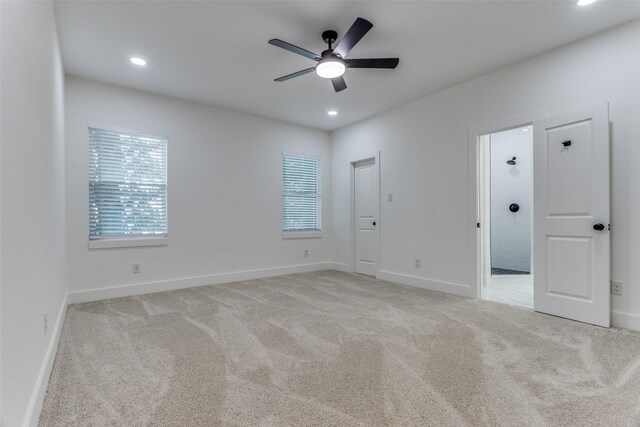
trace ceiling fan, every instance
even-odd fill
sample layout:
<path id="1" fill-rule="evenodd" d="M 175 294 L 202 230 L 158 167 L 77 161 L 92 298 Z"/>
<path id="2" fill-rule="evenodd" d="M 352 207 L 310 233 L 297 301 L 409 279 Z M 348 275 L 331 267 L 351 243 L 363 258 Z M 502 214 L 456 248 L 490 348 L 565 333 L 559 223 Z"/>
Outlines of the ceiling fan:
<path id="1" fill-rule="evenodd" d="M 372 23 L 362 18 L 358 17 L 336 47 L 332 48 L 333 43 L 337 40 L 337 32 L 332 30 L 322 32 L 322 39 L 329 47 L 319 55 L 279 39 L 272 39 L 267 43 L 306 57 L 317 62 L 316 66 L 312 67 L 274 79 L 277 82 L 281 82 L 310 73 L 314 71 L 320 77 L 330 79 L 336 92 L 339 92 L 347 88 L 343 75 L 348 68 L 395 69 L 399 62 L 399 58 L 377 58 L 355 59 L 346 59 L 347 54 L 364 36 L 373 26 Z"/>

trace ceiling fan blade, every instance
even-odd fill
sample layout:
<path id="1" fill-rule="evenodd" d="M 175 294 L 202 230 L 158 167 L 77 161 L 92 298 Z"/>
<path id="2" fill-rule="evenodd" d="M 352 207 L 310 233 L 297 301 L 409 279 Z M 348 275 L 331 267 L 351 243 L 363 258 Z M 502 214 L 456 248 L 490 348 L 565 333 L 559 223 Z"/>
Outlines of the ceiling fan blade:
<path id="1" fill-rule="evenodd" d="M 274 81 L 278 82 L 282 82 L 290 79 L 310 73 L 314 71 L 316 67 L 311 67 L 306 69 L 283 76 L 279 78 L 274 79 Z"/>
<path id="2" fill-rule="evenodd" d="M 336 78 L 331 79 L 331 81 L 335 90 L 335 92 L 339 92 L 347 88 L 346 83 L 343 77 L 341 76 Z"/>
<path id="3" fill-rule="evenodd" d="M 314 53 L 302 48 L 281 40 L 279 39 L 272 39 L 267 42 L 270 44 L 284 49 L 292 52 L 306 57 L 319 62 L 320 56 Z"/>
<path id="4" fill-rule="evenodd" d="M 354 23 L 335 48 L 333 52 L 344 59 L 349 52 L 364 36 L 373 26 L 372 23 L 362 18 L 358 17 Z"/>
<path id="5" fill-rule="evenodd" d="M 365 68 L 388 69 L 392 69 L 396 68 L 399 62 L 399 58 L 369 58 L 365 59 L 345 59 L 344 61 L 347 68 Z"/>

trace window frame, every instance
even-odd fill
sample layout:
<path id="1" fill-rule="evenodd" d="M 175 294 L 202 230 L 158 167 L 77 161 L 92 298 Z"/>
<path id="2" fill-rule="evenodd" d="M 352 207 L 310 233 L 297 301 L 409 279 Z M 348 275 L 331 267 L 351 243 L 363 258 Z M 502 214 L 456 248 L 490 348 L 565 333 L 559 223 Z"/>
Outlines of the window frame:
<path id="1" fill-rule="evenodd" d="M 281 205 L 281 216 L 282 238 L 287 239 L 312 238 L 321 238 L 323 235 L 323 211 L 322 172 L 322 158 L 320 155 L 289 152 L 283 151 L 281 154 L 281 165 L 282 189 L 280 207 Z M 320 228 L 317 230 L 284 230 L 284 198 L 286 194 L 284 190 L 284 160 L 285 156 L 307 158 L 316 160 L 318 164 L 317 168 L 318 182 L 318 190 L 315 197 L 318 201 L 318 216 L 317 221 Z"/>
<path id="2" fill-rule="evenodd" d="M 165 234 L 155 235 L 115 235 L 112 237 L 102 237 L 92 238 L 90 232 L 87 234 L 88 246 L 89 249 L 98 249 L 121 248 L 163 246 L 167 246 L 169 242 L 169 134 L 164 132 L 150 132 L 130 129 L 114 126 L 107 126 L 90 122 L 86 124 L 87 138 L 92 128 L 117 133 L 127 134 L 129 135 L 156 138 L 165 140 L 165 153 L 166 159 L 165 182 L 166 213 L 167 229 Z M 87 183 L 90 183 L 89 168 L 89 164 L 87 164 Z M 87 139 L 87 160 L 89 157 L 89 151 L 90 147 Z M 87 206 L 89 206 L 89 192 L 87 187 Z M 89 218 L 87 215 L 87 229 L 90 229 Z"/>

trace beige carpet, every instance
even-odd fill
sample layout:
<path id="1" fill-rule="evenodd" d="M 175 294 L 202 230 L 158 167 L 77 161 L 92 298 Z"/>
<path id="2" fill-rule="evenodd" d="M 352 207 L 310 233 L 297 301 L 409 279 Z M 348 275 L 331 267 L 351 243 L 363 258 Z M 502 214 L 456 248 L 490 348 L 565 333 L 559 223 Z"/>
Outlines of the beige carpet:
<path id="1" fill-rule="evenodd" d="M 640 334 L 599 328 L 496 303 L 459 298 L 351 274 L 327 271 L 188 289 L 70 306 L 40 421 L 40 426 L 101 426 L 336 425 L 533 426 L 611 426 L 638 425 L 640 404 Z"/>

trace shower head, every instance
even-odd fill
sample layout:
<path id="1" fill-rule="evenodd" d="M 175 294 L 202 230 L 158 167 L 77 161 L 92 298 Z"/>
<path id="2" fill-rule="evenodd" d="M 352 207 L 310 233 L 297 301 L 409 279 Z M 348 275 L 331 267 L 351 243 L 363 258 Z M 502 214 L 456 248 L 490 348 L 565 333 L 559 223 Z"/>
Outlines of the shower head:
<path id="1" fill-rule="evenodd" d="M 506 162 L 509 165 L 516 165 L 516 158 L 514 155 L 514 157 Z"/>

